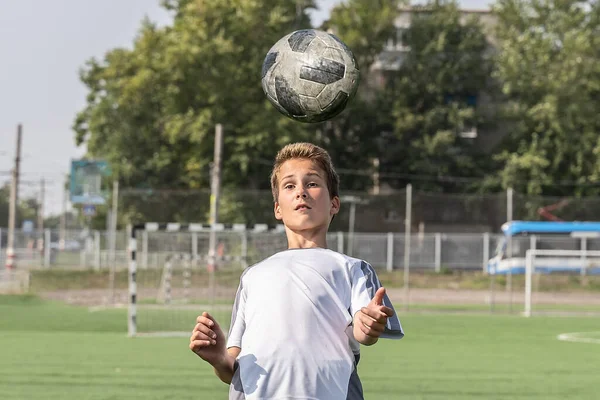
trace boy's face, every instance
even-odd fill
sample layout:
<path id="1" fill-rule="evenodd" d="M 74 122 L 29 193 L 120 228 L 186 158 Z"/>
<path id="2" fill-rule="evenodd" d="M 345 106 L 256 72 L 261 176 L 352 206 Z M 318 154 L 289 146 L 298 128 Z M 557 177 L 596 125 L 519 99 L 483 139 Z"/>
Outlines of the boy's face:
<path id="1" fill-rule="evenodd" d="M 278 173 L 278 199 L 274 208 L 276 218 L 283 221 L 286 226 L 293 231 L 312 230 L 323 227 L 328 228 L 332 216 L 339 212 L 340 202 L 337 196 L 331 199 L 327 185 L 325 172 L 312 161 L 304 159 L 291 159 L 282 164 Z"/>

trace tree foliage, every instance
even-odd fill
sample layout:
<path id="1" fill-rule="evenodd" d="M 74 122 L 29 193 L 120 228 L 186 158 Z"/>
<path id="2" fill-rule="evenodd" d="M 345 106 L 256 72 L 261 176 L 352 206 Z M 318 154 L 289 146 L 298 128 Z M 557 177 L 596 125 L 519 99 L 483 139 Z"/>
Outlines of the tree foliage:
<path id="1" fill-rule="evenodd" d="M 17 205 L 16 228 L 20 229 L 22 222 L 26 220 L 30 220 L 36 223 L 37 219 L 37 212 L 39 208 L 39 202 L 33 198 L 24 198 L 19 201 Z M 10 184 L 6 184 L 0 188 L 0 227 L 8 227 L 10 196 Z"/>
<path id="2" fill-rule="evenodd" d="M 403 186 L 410 180 L 409 175 L 478 177 L 482 174 L 477 158 L 482 152 L 473 139 L 464 137 L 466 132 L 476 129 L 481 132 L 481 127 L 491 123 L 489 109 L 493 104 L 488 98 L 494 91 L 491 76 L 492 66 L 489 44 L 480 22 L 473 17 L 463 21 L 457 3 L 436 1 L 413 9 L 411 24 L 403 34 L 403 44 L 408 49 L 397 73 L 390 78 L 388 85 L 389 98 L 392 103 L 391 109 L 393 136 L 386 141 L 383 168 L 384 172 L 400 171 L 407 176 L 387 180 L 393 186 Z M 420 183 L 420 189 L 457 191 L 453 182 L 433 181 Z"/>
<path id="3" fill-rule="evenodd" d="M 500 174 L 504 187 L 511 186 L 522 193 L 561 195 L 599 193 L 590 183 L 600 179 L 600 151 L 598 107 L 600 96 L 600 29 L 600 6 L 597 1 L 549 0 L 522 1 L 512 0 L 499 0 L 495 7 L 498 23 L 497 35 L 499 42 L 496 75 L 503 84 L 503 91 L 507 98 L 505 105 L 507 119 L 511 127 L 498 158 L 503 163 Z"/>
<path id="4" fill-rule="evenodd" d="M 370 81 L 370 68 L 383 50 L 385 43 L 396 33 L 395 21 L 401 12 L 401 7 L 407 3 L 403 0 L 383 0 L 375 2 L 371 0 L 350 0 L 339 4 L 333 8 L 330 19 L 326 21 L 322 29 L 330 30 L 338 36 L 352 49 L 361 71 L 361 82 L 357 95 L 340 116 L 319 126 L 317 137 L 320 141 L 331 153 L 337 168 L 341 171 L 343 189 L 349 190 L 367 190 L 372 187 L 372 175 L 374 171 L 373 160 L 378 157 L 381 150 L 379 138 L 387 118 L 383 111 L 388 100 L 385 94 Z"/>
<path id="5" fill-rule="evenodd" d="M 357 95 L 344 112 L 332 120 L 318 124 L 301 124 L 280 115 L 264 96 L 260 82 L 261 65 L 269 48 L 280 38 L 294 30 L 311 26 L 306 10 L 315 6 L 314 1 L 264 0 L 163 0 L 163 6 L 173 14 L 173 23 L 162 28 L 144 20 L 132 47 L 110 49 L 102 59 L 90 59 L 81 70 L 81 79 L 88 89 L 87 104 L 78 114 L 73 125 L 77 144 L 87 144 L 88 156 L 108 159 L 123 188 L 131 189 L 135 201 L 119 205 L 121 215 L 130 220 L 144 220 L 159 208 L 173 218 L 206 220 L 215 126 L 221 122 L 225 131 L 222 217 L 233 222 L 261 221 L 265 218 L 248 205 L 271 202 L 256 191 L 269 189 L 268 177 L 276 150 L 290 141 L 306 140 L 327 146 L 342 177 L 342 189 L 366 191 L 372 186 L 373 160 L 379 160 L 381 180 L 396 189 L 415 182 L 418 189 L 447 192 L 482 191 L 511 187 L 522 193 L 543 195 L 596 194 L 600 171 L 600 120 L 597 116 L 600 87 L 600 10 L 598 1 L 550 0 L 499 0 L 494 8 L 497 29 L 490 38 L 478 17 L 466 18 L 455 1 L 432 1 L 403 15 L 404 0 L 348 0 L 335 7 L 322 29 L 331 30 L 355 52 L 363 78 Z M 386 54 L 398 57 L 396 68 L 388 68 L 381 54 L 388 41 L 399 37 L 397 22 L 410 15 L 411 23 L 401 35 L 403 47 Z M 193 189 L 197 194 L 170 205 L 156 190 L 165 188 L 182 193 Z M 468 137 L 469 131 L 478 133 L 475 139 Z"/>
<path id="6" fill-rule="evenodd" d="M 132 49 L 112 49 L 103 60 L 90 59 L 81 73 L 81 78 L 88 89 L 87 107 L 78 114 L 74 126 L 77 144 L 87 143 L 89 155 L 108 159 L 124 187 L 138 188 L 204 189 L 210 186 L 210 167 L 213 157 L 215 127 L 219 122 L 224 126 L 223 179 L 224 187 L 268 188 L 271 159 L 279 147 L 290 141 L 308 139 L 307 127 L 283 117 L 268 102 L 262 91 L 260 80 L 261 66 L 268 49 L 280 38 L 294 28 L 304 27 L 309 22 L 304 11 L 313 4 L 306 1 L 298 16 L 295 3 L 285 0 L 267 0 L 259 2 L 248 0 L 170 0 L 163 3 L 174 15 L 173 25 L 159 28 L 145 20 Z M 125 209 L 125 213 L 135 214 L 135 210 Z"/>
<path id="7" fill-rule="evenodd" d="M 163 2 L 174 14 L 174 24 L 160 29 L 146 20 L 143 25 L 132 49 L 113 49 L 101 60 L 91 59 L 81 73 L 81 78 L 89 90 L 87 107 L 78 114 L 74 127 L 78 144 L 87 143 L 89 155 L 106 157 L 127 187 L 206 188 L 209 184 L 209 168 L 213 155 L 215 124 L 222 123 L 225 131 L 224 166 L 224 181 L 234 186 L 242 183 L 256 188 L 265 186 L 268 166 L 255 162 L 257 158 L 271 157 L 280 144 L 305 137 L 305 128 L 280 116 L 266 100 L 260 84 L 261 64 L 268 49 L 296 23 L 296 6 L 291 2 L 283 0 L 252 1 L 248 0 L 177 0 Z"/>
<path id="8" fill-rule="evenodd" d="M 174 25 L 160 28 L 145 20 L 132 49 L 112 49 L 102 60 L 90 59 L 81 73 L 81 78 L 88 89 L 87 107 L 78 114 L 74 126 L 77 144 L 87 143 L 89 155 L 108 159 L 124 187 L 143 189 L 205 189 L 209 187 L 210 167 L 213 155 L 215 125 L 222 122 L 225 133 L 223 180 L 224 188 L 269 189 L 268 177 L 274 154 L 283 145 L 292 141 L 307 140 L 328 146 L 339 170 L 363 168 L 376 149 L 368 144 L 376 133 L 376 106 L 359 97 L 353 101 L 346 112 L 335 120 L 320 124 L 304 125 L 283 117 L 267 102 L 260 85 L 260 71 L 265 54 L 278 39 L 292 30 L 308 26 L 307 10 L 313 2 L 304 1 L 299 11 L 296 3 L 285 0 L 252 1 L 248 0 L 172 0 L 162 2 L 174 15 Z M 393 25 L 391 9 L 398 1 L 387 1 L 376 7 L 364 0 L 352 0 L 354 14 L 343 8 L 334 10 L 330 24 L 341 32 L 344 40 L 354 49 L 357 57 L 366 63 L 365 71 Z M 365 189 L 370 184 L 370 177 L 349 175 L 343 182 L 346 188 Z M 144 219 L 137 206 L 121 210 L 131 217 Z M 352 22 L 357 18 L 363 20 L 361 35 L 352 30 Z M 226 197 L 222 212 L 235 212 L 236 207 L 228 206 Z M 373 24 L 373 17 L 385 17 L 385 23 Z M 372 38 L 371 46 L 366 46 L 362 37 Z M 239 205 L 235 195 L 229 201 Z M 206 207 L 196 207 L 204 215 Z"/>

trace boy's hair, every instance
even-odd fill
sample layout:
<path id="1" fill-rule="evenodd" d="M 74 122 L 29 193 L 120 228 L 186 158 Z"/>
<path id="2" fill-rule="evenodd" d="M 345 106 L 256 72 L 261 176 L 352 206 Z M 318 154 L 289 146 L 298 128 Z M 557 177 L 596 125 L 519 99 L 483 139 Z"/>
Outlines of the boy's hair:
<path id="1" fill-rule="evenodd" d="M 271 175 L 271 185 L 274 202 L 278 202 L 279 186 L 279 181 L 278 174 L 281 167 L 286 161 L 294 159 L 304 159 L 314 161 L 325 173 L 325 179 L 331 198 L 339 195 L 339 177 L 334 167 L 330 156 L 327 151 L 320 147 L 310 143 L 302 142 L 286 145 L 277 153 Z"/>

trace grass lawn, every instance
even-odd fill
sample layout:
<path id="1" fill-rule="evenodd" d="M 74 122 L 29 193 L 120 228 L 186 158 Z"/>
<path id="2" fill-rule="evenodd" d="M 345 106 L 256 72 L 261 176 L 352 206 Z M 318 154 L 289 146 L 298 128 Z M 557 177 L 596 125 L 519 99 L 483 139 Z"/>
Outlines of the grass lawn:
<path id="1" fill-rule="evenodd" d="M 590 317 L 536 317 L 528 319 L 509 315 L 486 315 L 414 314 L 400 315 L 406 332 L 405 339 L 398 341 L 383 341 L 372 347 L 363 349 L 359 370 L 365 390 L 365 399 L 503 399 L 598 399 L 596 389 L 600 372 L 600 344 L 557 341 L 557 334 L 569 332 L 593 332 L 590 337 L 598 337 L 600 330 L 598 319 Z M 33 296 L 0 296 L 0 400 L 45 399 L 77 400 L 94 399 L 157 399 L 199 400 L 226 399 L 228 388 L 214 377 L 211 368 L 188 350 L 188 338 L 126 338 L 126 310 L 103 310 L 91 312 L 86 308 L 43 301 Z"/>

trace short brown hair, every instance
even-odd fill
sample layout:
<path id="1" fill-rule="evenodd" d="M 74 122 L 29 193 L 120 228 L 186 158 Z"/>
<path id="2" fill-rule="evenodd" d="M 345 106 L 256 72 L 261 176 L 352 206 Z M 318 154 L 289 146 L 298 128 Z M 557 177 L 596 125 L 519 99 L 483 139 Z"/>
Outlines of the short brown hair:
<path id="1" fill-rule="evenodd" d="M 301 142 L 286 145 L 277 153 L 271 175 L 271 185 L 274 202 L 278 202 L 279 184 L 278 174 L 281 167 L 286 161 L 294 159 L 301 159 L 310 160 L 316 163 L 325 173 L 325 178 L 331 199 L 339 195 L 339 177 L 334 167 L 330 156 L 328 152 L 322 148 L 311 143 Z"/>

